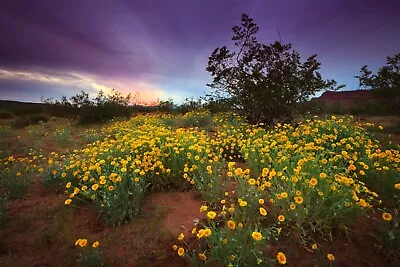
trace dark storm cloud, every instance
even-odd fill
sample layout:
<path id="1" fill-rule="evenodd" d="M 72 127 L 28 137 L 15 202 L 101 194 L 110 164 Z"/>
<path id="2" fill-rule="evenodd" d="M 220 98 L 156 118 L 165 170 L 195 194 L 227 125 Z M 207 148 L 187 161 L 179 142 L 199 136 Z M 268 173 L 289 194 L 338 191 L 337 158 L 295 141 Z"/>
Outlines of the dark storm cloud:
<path id="1" fill-rule="evenodd" d="M 287 0 L 253 1 L 228 0 L 224 1 L 137 1 L 121 0 L 93 1 L 12 0 L 0 2 L 0 68 L 4 69 L 2 80 L 17 79 L 11 72 L 24 71 L 25 77 L 33 77 L 35 85 L 43 83 L 50 89 L 49 81 L 61 81 L 59 85 L 75 90 L 79 81 L 84 81 L 83 85 L 98 89 L 104 86 L 121 86 L 123 91 L 142 90 L 164 92 L 164 96 L 200 96 L 206 89 L 205 84 L 211 80 L 205 69 L 208 56 L 217 46 L 230 45 L 231 27 L 238 24 L 242 13 L 249 13 L 261 28 L 257 38 L 268 43 L 279 39 L 278 30 L 283 42 L 291 42 L 304 58 L 317 53 L 322 64 L 322 72 L 328 78 L 334 78 L 354 89 L 358 84 L 353 77 L 362 65 L 368 64 L 375 68 L 384 63 L 386 56 L 399 52 L 400 38 L 398 32 L 400 3 L 395 0 L 322 1 L 318 0 L 291 1 Z M 55 79 L 41 80 L 45 75 L 55 75 Z M 2 87 L 0 93 L 10 89 Z M 79 78 L 75 73 L 80 73 L 83 78 Z"/>

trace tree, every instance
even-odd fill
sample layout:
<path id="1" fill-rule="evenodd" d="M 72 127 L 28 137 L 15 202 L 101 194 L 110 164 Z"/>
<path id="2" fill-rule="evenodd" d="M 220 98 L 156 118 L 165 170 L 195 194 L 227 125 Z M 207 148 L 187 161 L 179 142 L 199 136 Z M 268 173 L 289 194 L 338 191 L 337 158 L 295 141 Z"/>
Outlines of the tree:
<path id="1" fill-rule="evenodd" d="M 353 76 L 359 80 L 359 86 L 367 89 L 371 89 L 375 96 L 378 100 L 377 106 L 378 106 L 385 111 L 385 114 L 389 114 L 398 115 L 400 114 L 400 53 L 391 57 L 387 57 L 386 65 L 381 67 L 375 75 L 369 70 L 367 65 L 365 65 L 361 68 L 359 76 Z"/>
<path id="2" fill-rule="evenodd" d="M 382 88 L 391 89 L 395 89 L 400 90 L 400 53 L 392 57 L 387 57 L 387 61 L 385 66 L 383 66 L 378 70 L 377 74 L 374 74 L 369 70 L 367 65 L 362 66 L 360 72 L 360 76 L 353 76 L 358 79 L 359 79 L 359 83 L 360 87 L 364 87 L 366 89 L 384 89 Z"/>
<path id="3" fill-rule="evenodd" d="M 335 80 L 323 80 L 317 71 L 321 65 L 317 60 L 315 55 L 308 58 L 305 62 L 301 64 L 299 52 L 292 50 L 291 44 L 284 44 L 277 42 L 268 45 L 258 42 L 255 36 L 259 29 L 256 23 L 248 15 L 242 14 L 241 25 L 232 28 L 234 34 L 232 39 L 238 50 L 232 52 L 225 46 L 221 48 L 216 48 L 209 58 L 206 70 L 210 72 L 213 78 L 212 82 L 207 85 L 214 89 L 212 96 L 218 99 L 226 99 L 248 119 L 252 124 L 261 122 L 271 124 L 274 120 L 289 121 L 293 118 L 298 103 L 305 101 L 311 96 L 320 91 L 329 88 L 334 90 L 345 86 L 336 87 Z"/>

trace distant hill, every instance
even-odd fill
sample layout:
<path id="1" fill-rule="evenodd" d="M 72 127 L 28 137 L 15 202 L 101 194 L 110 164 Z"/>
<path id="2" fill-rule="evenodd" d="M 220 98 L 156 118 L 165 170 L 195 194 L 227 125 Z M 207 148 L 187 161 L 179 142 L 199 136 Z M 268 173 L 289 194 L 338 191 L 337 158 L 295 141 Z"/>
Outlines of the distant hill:
<path id="1" fill-rule="evenodd" d="M 0 100 L 0 109 L 10 111 L 13 113 L 18 116 L 21 115 L 39 113 L 43 113 L 48 105 L 49 104 L 37 103 L 27 102 L 23 102 L 7 100 Z"/>
<path id="2" fill-rule="evenodd" d="M 48 107 L 52 105 L 50 104 L 40 103 L 24 102 L 8 100 L 0 100 L 0 110 L 6 110 L 11 112 L 18 116 L 29 114 L 44 113 L 48 113 Z M 154 112 L 158 110 L 158 106 L 135 105 L 134 106 L 133 104 L 132 109 L 138 112 Z"/>
<path id="3" fill-rule="evenodd" d="M 366 101 L 371 101 L 376 100 L 376 96 L 374 96 L 373 92 L 369 90 L 351 90 L 347 91 L 327 91 L 323 93 L 320 97 L 311 99 L 314 101 L 316 100 L 325 102 L 327 104 L 339 104 L 343 106 L 350 106 L 361 100 Z"/>

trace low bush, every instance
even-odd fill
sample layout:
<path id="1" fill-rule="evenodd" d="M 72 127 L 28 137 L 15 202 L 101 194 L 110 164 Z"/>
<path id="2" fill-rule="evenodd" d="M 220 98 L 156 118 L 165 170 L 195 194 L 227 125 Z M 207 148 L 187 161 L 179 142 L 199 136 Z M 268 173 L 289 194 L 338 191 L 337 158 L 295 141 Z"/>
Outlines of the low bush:
<path id="1" fill-rule="evenodd" d="M 14 128 L 22 128 L 26 127 L 30 125 L 35 125 L 40 123 L 41 122 L 45 123 L 49 121 L 49 117 L 47 115 L 43 114 L 33 114 L 33 115 L 18 117 L 11 123 L 11 126 Z"/>
<path id="2" fill-rule="evenodd" d="M 33 180 L 32 178 L 31 171 L 27 166 L 22 167 L 17 165 L 16 163 L 11 163 L 11 165 L 7 167 L 0 171 L 0 175 L 2 184 L 8 193 L 10 199 L 12 200 L 19 199 L 23 197 L 26 191 Z"/>
<path id="3" fill-rule="evenodd" d="M 70 140 L 72 132 L 72 129 L 70 125 L 66 125 L 66 126 L 56 128 L 53 134 L 53 136 L 58 145 L 63 145 L 67 144 Z"/>
<path id="4" fill-rule="evenodd" d="M 100 243 L 97 241 L 93 242 L 92 245 L 88 244 L 88 240 L 86 239 L 79 239 L 75 241 L 75 246 L 79 247 L 81 250 L 79 257 L 77 261 L 79 263 L 83 266 L 88 267 L 98 267 L 103 266 L 104 255 L 103 251 L 100 246 Z"/>
<path id="5" fill-rule="evenodd" d="M 10 112 L 12 111 L 5 110 L 1 109 L 3 110 L 0 110 L 0 119 L 9 119 L 14 117 L 14 113 Z"/>

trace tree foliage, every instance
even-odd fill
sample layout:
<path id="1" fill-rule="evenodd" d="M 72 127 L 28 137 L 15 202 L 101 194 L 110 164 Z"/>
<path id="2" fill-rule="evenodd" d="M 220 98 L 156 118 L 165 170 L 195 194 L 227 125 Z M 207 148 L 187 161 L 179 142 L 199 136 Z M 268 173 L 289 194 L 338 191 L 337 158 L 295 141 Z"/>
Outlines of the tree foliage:
<path id="1" fill-rule="evenodd" d="M 367 65 L 361 66 L 360 74 L 359 76 L 355 76 L 355 78 L 359 79 L 359 85 L 365 89 L 396 88 L 400 90 L 400 53 L 392 57 L 387 57 L 386 65 L 381 67 L 375 75 L 369 70 Z"/>
<path id="2" fill-rule="evenodd" d="M 355 76 L 359 81 L 359 86 L 365 89 L 371 89 L 380 102 L 379 104 L 386 109 L 389 113 L 399 115 L 400 113 L 400 53 L 391 57 L 387 57 L 386 64 L 379 69 L 376 74 L 369 70 L 367 64 L 360 68 L 360 76 Z"/>
<path id="3" fill-rule="evenodd" d="M 324 89 L 337 89 L 335 80 L 323 80 L 318 70 L 321 64 L 317 60 L 315 55 L 311 56 L 302 64 L 299 53 L 292 49 L 291 44 L 284 44 L 277 42 L 268 45 L 259 42 L 255 36 L 259 28 L 252 18 L 243 13 L 241 20 L 241 25 L 232 28 L 234 34 L 232 38 L 237 51 L 230 51 L 226 46 L 215 49 L 209 58 L 206 70 L 210 72 L 213 78 L 212 82 L 207 85 L 214 89 L 213 96 L 219 99 L 226 99 L 247 117 L 250 122 L 255 123 L 262 122 L 270 124 L 276 119 L 286 121 L 291 119 L 295 113 L 297 104 L 307 100 L 311 96 Z"/>

